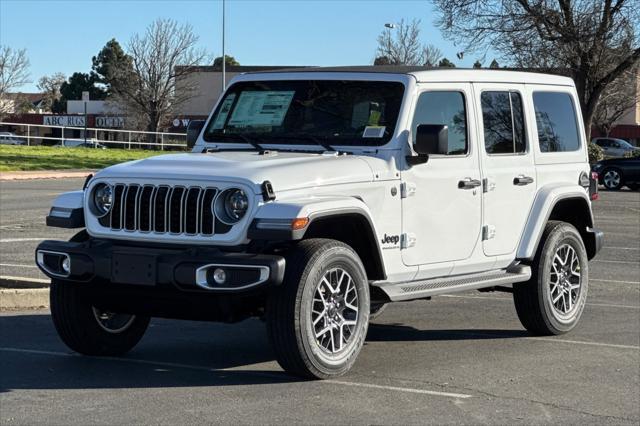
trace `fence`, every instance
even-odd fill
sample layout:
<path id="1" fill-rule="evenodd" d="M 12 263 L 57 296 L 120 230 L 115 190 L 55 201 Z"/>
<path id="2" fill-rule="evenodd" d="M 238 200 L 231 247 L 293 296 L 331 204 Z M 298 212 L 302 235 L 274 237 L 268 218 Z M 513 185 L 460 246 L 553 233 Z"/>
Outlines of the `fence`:
<path id="1" fill-rule="evenodd" d="M 66 145 L 64 141 L 75 141 L 93 143 L 109 146 L 116 146 L 129 149 L 133 147 L 139 149 L 156 149 L 163 150 L 167 149 L 186 148 L 186 133 L 155 132 L 104 128 L 93 128 L 31 124 L 8 122 L 0 122 L 0 126 L 13 126 L 22 128 L 22 134 L 15 134 L 21 139 L 26 139 L 28 145 L 41 145 L 43 140 L 57 144 Z M 45 135 L 39 129 L 60 129 L 60 136 Z M 65 132 L 69 132 L 80 131 L 84 133 L 82 137 L 65 136 Z M 90 136 L 93 131 L 93 137 Z M 40 143 L 36 143 L 39 139 Z"/>

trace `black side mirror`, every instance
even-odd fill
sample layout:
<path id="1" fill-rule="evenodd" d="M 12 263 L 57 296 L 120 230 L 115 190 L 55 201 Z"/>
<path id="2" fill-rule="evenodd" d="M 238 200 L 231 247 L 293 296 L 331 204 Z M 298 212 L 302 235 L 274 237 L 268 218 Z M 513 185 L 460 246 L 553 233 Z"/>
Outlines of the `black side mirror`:
<path id="1" fill-rule="evenodd" d="M 410 156 L 406 158 L 410 165 L 424 163 L 428 161 L 429 155 L 434 154 L 446 154 L 449 152 L 448 141 L 448 127 L 445 125 L 422 124 L 417 127 L 413 149 L 419 156 Z"/>
<path id="2" fill-rule="evenodd" d="M 205 120 L 191 120 L 187 128 L 186 141 L 187 139 L 187 147 L 191 149 L 195 145 L 205 123 Z"/>

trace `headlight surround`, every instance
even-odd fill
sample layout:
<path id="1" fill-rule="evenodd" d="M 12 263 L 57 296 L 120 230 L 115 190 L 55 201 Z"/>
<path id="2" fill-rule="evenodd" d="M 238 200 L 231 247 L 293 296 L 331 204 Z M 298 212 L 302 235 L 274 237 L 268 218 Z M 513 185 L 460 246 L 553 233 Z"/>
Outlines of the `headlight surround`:
<path id="1" fill-rule="evenodd" d="M 110 184 L 100 183 L 94 187 L 93 192 L 93 205 L 95 212 L 96 216 L 102 217 L 109 213 L 113 204 L 113 188 Z"/>
<path id="2" fill-rule="evenodd" d="M 232 225 L 240 221 L 245 215 L 249 206 L 249 200 L 247 194 L 242 189 L 236 188 L 229 188 L 220 193 L 214 202 L 213 208 L 213 212 L 217 219 L 227 225 Z"/>

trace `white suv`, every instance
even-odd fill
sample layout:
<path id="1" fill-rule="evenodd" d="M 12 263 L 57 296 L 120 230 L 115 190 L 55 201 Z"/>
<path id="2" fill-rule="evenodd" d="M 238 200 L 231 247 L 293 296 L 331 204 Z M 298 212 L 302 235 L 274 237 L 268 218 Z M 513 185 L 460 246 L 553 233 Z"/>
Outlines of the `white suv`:
<path id="1" fill-rule="evenodd" d="M 587 146 L 573 81 L 560 76 L 489 70 L 427 70 L 419 68 L 355 67 L 244 74 L 234 79 L 206 122 L 192 124 L 188 138 L 193 152 L 160 156 L 110 167 L 89 178 L 82 190 L 61 195 L 50 210 L 48 225 L 84 229 L 69 242 L 45 241 L 36 249 L 36 263 L 51 279 L 51 313 L 60 337 L 72 349 L 88 355 L 120 355 L 131 349 L 142 336 L 152 316 L 230 322 L 264 316 L 278 362 L 287 372 L 306 377 L 325 378 L 347 373 L 362 348 L 370 319 L 390 302 L 429 298 L 435 295 L 476 289 L 512 292 L 519 319 L 532 334 L 561 334 L 575 327 L 584 309 L 588 286 L 588 261 L 601 249 L 602 233 L 594 230 L 591 199 L 597 196 L 587 160 Z"/>

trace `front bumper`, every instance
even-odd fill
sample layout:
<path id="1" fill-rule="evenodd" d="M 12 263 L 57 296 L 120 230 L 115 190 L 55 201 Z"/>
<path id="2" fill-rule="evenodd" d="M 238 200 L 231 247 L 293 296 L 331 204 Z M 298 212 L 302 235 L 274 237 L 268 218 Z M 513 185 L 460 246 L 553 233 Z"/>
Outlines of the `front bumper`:
<path id="1" fill-rule="evenodd" d="M 85 242 L 44 241 L 36 248 L 36 263 L 43 273 L 51 278 L 94 285 L 135 286 L 148 288 L 171 289 L 187 292 L 228 293 L 241 293 L 282 283 L 284 274 L 285 262 L 283 257 L 275 255 L 222 252 L 218 249 L 204 248 L 175 248 L 139 246 L 127 245 L 107 240 L 91 239 Z M 215 270 L 223 270 L 224 274 L 218 273 L 218 279 L 222 274 L 225 278 L 222 283 L 214 279 Z"/>

